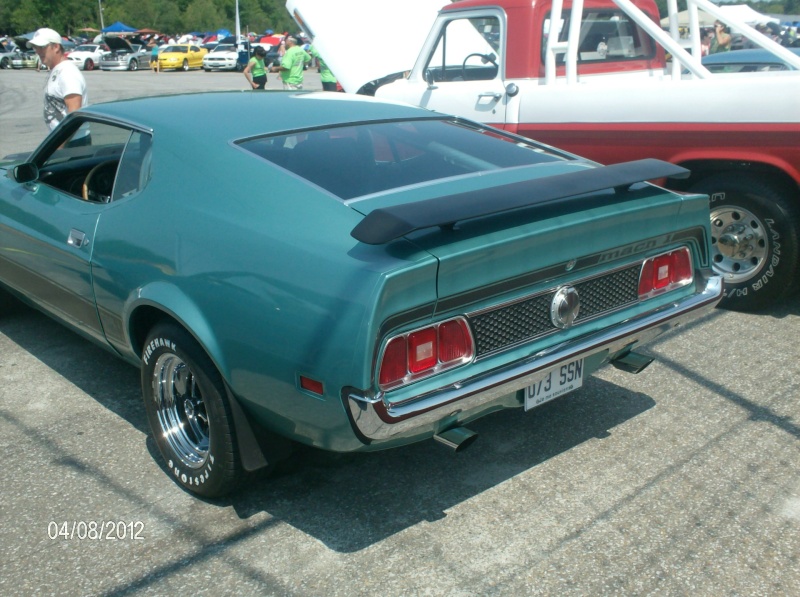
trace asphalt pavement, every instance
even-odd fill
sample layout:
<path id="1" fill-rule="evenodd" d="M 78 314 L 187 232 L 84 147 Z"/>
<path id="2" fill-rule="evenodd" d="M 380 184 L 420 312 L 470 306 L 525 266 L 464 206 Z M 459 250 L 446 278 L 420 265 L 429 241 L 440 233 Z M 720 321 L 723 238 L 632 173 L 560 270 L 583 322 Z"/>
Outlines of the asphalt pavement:
<path id="1" fill-rule="evenodd" d="M 375 454 L 338 455 L 303 449 L 277 476 L 254 483 L 233 497 L 216 501 L 198 500 L 171 482 L 153 442 L 141 403 L 138 371 L 31 309 L 13 301 L 0 307 L 0 542 L 0 594 L 130 595 L 135 594 L 370 596 L 574 595 L 797 595 L 800 591 L 800 348 L 800 299 L 796 298 L 757 315 L 718 310 L 648 347 L 656 362 L 637 376 L 606 368 L 575 392 L 527 413 L 517 410 L 500 412 L 469 425 L 480 437 L 468 450 L 455 455 L 433 441 Z M 33 149 L 45 132 L 41 114 L 42 73 L 0 71 L 0 155 Z M 232 73 L 86 73 L 93 102 L 166 92 L 246 87 L 243 75 Z"/>

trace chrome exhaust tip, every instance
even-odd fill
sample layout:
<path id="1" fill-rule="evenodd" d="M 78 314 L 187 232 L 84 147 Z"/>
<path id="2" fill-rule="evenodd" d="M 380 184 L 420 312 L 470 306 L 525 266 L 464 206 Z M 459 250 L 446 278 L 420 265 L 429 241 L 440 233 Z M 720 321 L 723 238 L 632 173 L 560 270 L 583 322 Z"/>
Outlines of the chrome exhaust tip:
<path id="1" fill-rule="evenodd" d="M 612 360 L 611 363 L 614 367 L 623 371 L 636 374 L 642 371 L 654 361 L 654 357 L 650 357 L 630 351 L 623 356 Z"/>
<path id="2" fill-rule="evenodd" d="M 459 452 L 464 450 L 476 440 L 478 436 L 475 432 L 463 427 L 455 427 L 434 435 L 433 438 L 435 440 L 451 449 L 455 452 Z"/>

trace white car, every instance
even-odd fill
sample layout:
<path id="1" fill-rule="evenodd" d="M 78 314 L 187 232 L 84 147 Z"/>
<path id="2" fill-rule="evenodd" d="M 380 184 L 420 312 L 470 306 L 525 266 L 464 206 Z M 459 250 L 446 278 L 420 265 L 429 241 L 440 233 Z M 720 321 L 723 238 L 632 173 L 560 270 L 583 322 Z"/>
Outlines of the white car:
<path id="1" fill-rule="evenodd" d="M 102 58 L 103 54 L 110 50 L 107 46 L 99 44 L 88 43 L 80 45 L 68 53 L 67 57 L 77 65 L 79 69 L 89 71 L 93 70 L 99 63 Z"/>
<path id="2" fill-rule="evenodd" d="M 239 53 L 233 44 L 219 44 L 210 52 L 203 57 L 203 69 L 207 72 L 211 71 L 232 70 L 242 71 L 245 65 L 239 62 Z"/>

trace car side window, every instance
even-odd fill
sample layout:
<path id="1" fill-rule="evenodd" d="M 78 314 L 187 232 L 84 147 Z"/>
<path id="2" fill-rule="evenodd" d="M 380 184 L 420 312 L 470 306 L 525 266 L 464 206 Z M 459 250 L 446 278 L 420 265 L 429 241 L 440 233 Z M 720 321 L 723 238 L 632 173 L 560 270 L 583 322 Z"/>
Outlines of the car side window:
<path id="1" fill-rule="evenodd" d="M 84 121 L 72 131 L 66 139 L 56 140 L 57 144 L 48 154 L 37 156 L 36 161 L 39 168 L 39 181 L 82 200 L 106 203 L 138 192 L 149 179 L 149 159 L 150 135 L 120 125 L 91 121 Z"/>
<path id="2" fill-rule="evenodd" d="M 446 23 L 426 67 L 425 75 L 428 82 L 440 82 L 478 80 L 492 80 L 498 76 L 501 55 L 500 44 L 500 23 L 498 17 L 472 17 L 452 20 Z"/>

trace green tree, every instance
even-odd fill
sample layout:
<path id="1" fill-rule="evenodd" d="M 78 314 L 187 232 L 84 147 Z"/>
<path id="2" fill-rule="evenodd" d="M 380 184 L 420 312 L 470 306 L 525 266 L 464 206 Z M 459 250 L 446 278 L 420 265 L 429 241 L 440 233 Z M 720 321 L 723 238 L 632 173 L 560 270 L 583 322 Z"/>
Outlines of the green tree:
<path id="1" fill-rule="evenodd" d="M 43 26 L 44 18 L 38 7 L 34 2 L 27 2 L 19 5 L 11 14 L 11 29 L 13 33 L 20 34 L 33 31 Z"/>
<path id="2" fill-rule="evenodd" d="M 224 14 L 215 4 L 212 0 L 193 0 L 188 6 L 183 15 L 184 30 L 189 31 L 210 31 L 219 29 L 225 22 Z"/>

